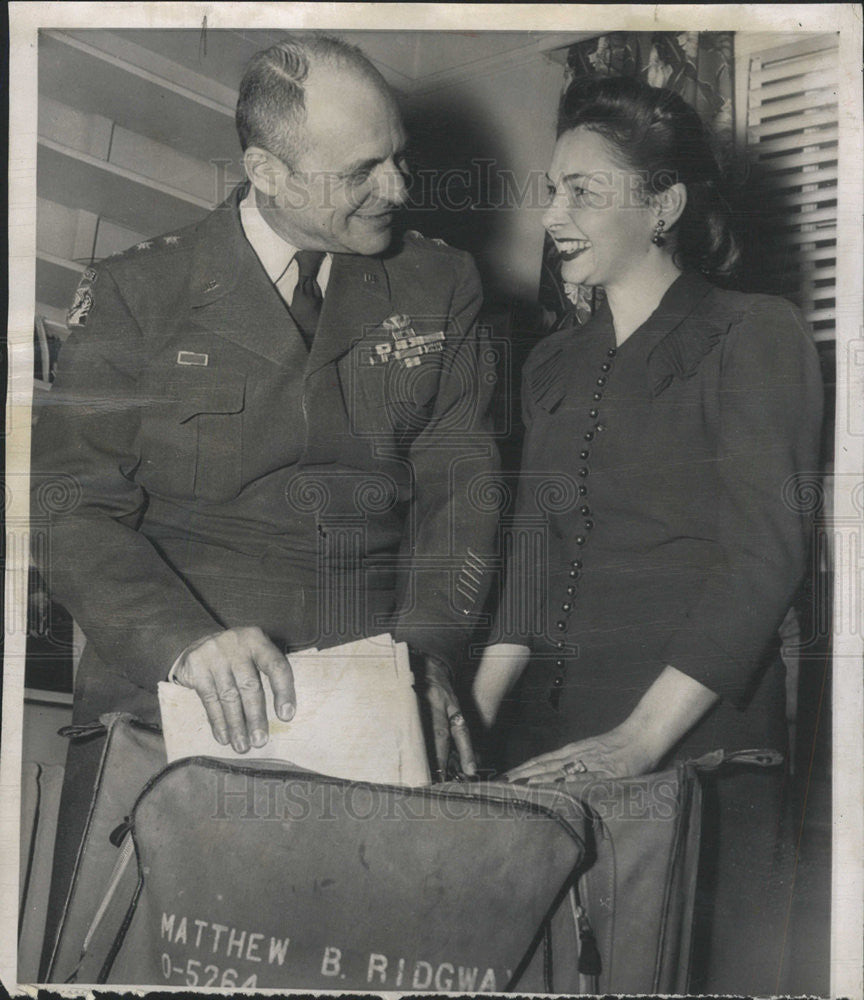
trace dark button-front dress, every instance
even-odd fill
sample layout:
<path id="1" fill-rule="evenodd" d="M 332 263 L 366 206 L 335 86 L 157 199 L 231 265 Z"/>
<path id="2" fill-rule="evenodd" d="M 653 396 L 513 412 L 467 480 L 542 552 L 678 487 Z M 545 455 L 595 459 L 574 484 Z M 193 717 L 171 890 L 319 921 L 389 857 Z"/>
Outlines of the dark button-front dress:
<path id="1" fill-rule="evenodd" d="M 816 471 L 823 391 L 816 350 L 798 311 L 783 299 L 718 290 L 697 274 L 685 273 L 674 282 L 650 318 L 618 348 L 607 304 L 585 326 L 559 330 L 538 344 L 524 367 L 523 404 L 526 429 L 518 499 L 507 537 L 507 574 L 495 640 L 530 644 L 533 658 L 504 708 L 507 764 L 512 765 L 572 741 L 600 734 L 623 722 L 666 664 L 671 665 L 717 693 L 721 699 L 659 765 L 719 748 L 785 747 L 784 680 L 777 631 L 805 572 L 811 527 L 800 500 L 802 484 Z M 726 889 L 733 893 L 728 904 L 741 911 L 740 892 L 769 876 L 783 775 L 764 773 L 717 780 L 723 839 L 715 848 L 721 886 L 711 887 L 711 898 L 721 912 Z M 714 940 L 706 988 L 716 991 L 771 989 L 770 979 L 758 981 L 738 943 Z M 715 929 L 734 920 L 731 913 L 715 919 Z M 716 979 L 733 965 L 739 978 Z M 764 940 L 765 920 L 750 929 Z M 761 969 L 768 946 L 753 959 Z M 726 837 L 730 824 L 739 839 Z"/>

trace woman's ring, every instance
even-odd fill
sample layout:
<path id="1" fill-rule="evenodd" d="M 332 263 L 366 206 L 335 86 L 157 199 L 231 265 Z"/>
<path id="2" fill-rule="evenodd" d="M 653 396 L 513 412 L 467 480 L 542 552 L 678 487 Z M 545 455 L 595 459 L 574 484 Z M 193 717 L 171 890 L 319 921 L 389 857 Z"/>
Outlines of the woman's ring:
<path id="1" fill-rule="evenodd" d="M 566 775 L 570 775 L 587 772 L 587 767 L 581 759 L 577 761 L 569 761 L 565 763 L 562 769 Z"/>
<path id="2" fill-rule="evenodd" d="M 461 712 L 457 712 L 450 716 L 449 715 L 448 721 L 450 725 L 461 726 L 465 724 L 465 719 Z"/>

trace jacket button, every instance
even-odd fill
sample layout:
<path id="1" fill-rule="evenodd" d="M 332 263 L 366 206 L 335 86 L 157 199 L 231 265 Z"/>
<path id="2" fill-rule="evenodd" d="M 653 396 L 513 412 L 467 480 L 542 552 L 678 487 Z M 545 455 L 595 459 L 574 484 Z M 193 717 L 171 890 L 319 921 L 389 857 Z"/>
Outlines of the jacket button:
<path id="1" fill-rule="evenodd" d="M 565 647 L 565 643 L 561 640 L 557 640 L 555 643 L 555 648 L 559 650 L 563 650 Z"/>
<path id="2" fill-rule="evenodd" d="M 565 664 L 563 660 L 559 659 L 555 661 L 555 667 L 560 670 L 564 668 Z"/>
<path id="3" fill-rule="evenodd" d="M 567 596 L 574 597 L 577 592 L 576 586 L 572 585 L 568 585 L 566 589 Z"/>
<path id="4" fill-rule="evenodd" d="M 565 613 L 569 613 L 572 609 L 572 604 L 569 602 L 564 602 L 561 607 L 561 610 Z"/>
<path id="5" fill-rule="evenodd" d="M 589 474 L 589 469 L 585 466 L 583 466 L 578 469 L 578 475 L 583 478 L 587 477 Z"/>
<path id="6" fill-rule="evenodd" d="M 595 429 L 598 433 L 602 432 L 606 429 L 606 425 L 603 423 L 600 423 L 596 424 Z"/>
<path id="7" fill-rule="evenodd" d="M 580 496 L 584 496 L 586 495 L 588 491 L 586 486 L 580 484 L 578 488 L 578 492 Z"/>
<path id="8" fill-rule="evenodd" d="M 589 441 L 593 440 L 594 435 L 592 431 L 587 431 L 583 436 L 584 440 Z"/>
<path id="9" fill-rule="evenodd" d="M 617 349 L 614 348 L 610 348 L 612 349 L 607 350 L 607 356 L 611 358 L 611 357 L 615 357 L 617 353 Z"/>
<path id="10" fill-rule="evenodd" d="M 596 391 L 593 394 L 593 399 L 597 401 L 602 400 L 603 396 L 602 392 Z"/>
<path id="11" fill-rule="evenodd" d="M 563 682 L 563 677 L 557 676 L 553 682 L 554 687 L 559 688 L 563 686 L 564 680 Z"/>
<path id="12" fill-rule="evenodd" d="M 584 526 L 586 530 L 590 530 L 593 528 L 594 524 L 593 520 L 587 519 L 584 522 Z"/>
<path id="13" fill-rule="evenodd" d="M 590 453 L 588 449 L 582 449 L 579 454 L 580 459 L 585 460 L 588 458 Z"/>
<path id="14" fill-rule="evenodd" d="M 589 506 L 585 505 L 580 507 L 580 513 L 585 517 L 590 516 L 591 510 Z"/>
<path id="15" fill-rule="evenodd" d="M 589 412 L 588 416 L 592 418 L 596 418 L 599 414 L 599 412 L 596 408 L 592 408 Z"/>
<path id="16" fill-rule="evenodd" d="M 575 536 L 575 543 L 579 546 L 584 545 L 586 540 L 584 536 L 580 535 Z"/>
<path id="17" fill-rule="evenodd" d="M 609 362 L 605 362 L 600 366 L 601 370 L 602 371 L 608 373 L 611 369 L 611 365 Z"/>
<path id="18" fill-rule="evenodd" d="M 566 622 L 561 620 L 556 622 L 556 627 L 558 631 L 564 631 L 566 627 Z"/>
<path id="19" fill-rule="evenodd" d="M 576 559 L 572 560 L 570 564 L 572 568 L 577 569 L 581 569 L 583 565 L 582 559 Z"/>
<path id="20" fill-rule="evenodd" d="M 607 380 L 605 376 L 601 376 L 596 380 L 596 384 L 601 387 L 606 385 Z"/>

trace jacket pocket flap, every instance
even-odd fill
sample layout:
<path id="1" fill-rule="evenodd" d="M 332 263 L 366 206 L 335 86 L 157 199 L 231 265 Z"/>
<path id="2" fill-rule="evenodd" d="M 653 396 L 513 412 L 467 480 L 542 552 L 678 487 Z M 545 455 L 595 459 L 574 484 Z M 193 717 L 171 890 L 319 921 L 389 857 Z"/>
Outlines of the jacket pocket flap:
<path id="1" fill-rule="evenodd" d="M 216 380 L 207 382 L 197 380 L 182 387 L 178 410 L 178 422 L 182 424 L 199 414 L 231 414 L 240 412 L 244 409 L 246 382 L 245 377 L 232 376 L 227 379 L 223 376 Z"/>

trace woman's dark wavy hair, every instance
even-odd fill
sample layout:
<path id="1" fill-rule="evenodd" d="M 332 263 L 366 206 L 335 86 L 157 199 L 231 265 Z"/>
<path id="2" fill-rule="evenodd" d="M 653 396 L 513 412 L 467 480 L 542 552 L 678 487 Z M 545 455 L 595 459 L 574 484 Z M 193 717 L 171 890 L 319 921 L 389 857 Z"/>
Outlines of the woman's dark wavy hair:
<path id="1" fill-rule="evenodd" d="M 730 223 L 729 208 L 721 192 L 721 174 L 706 129 L 698 113 L 677 94 L 670 90 L 652 87 L 637 79 L 624 76 L 575 80 L 563 96 L 559 107 L 558 136 L 582 126 L 603 136 L 623 163 L 642 177 L 645 194 L 657 194 L 677 183 L 682 183 L 687 189 L 687 203 L 681 217 L 667 232 L 674 240 L 674 260 L 680 268 L 698 270 L 709 276 L 724 277 L 735 271 L 740 254 Z"/>

